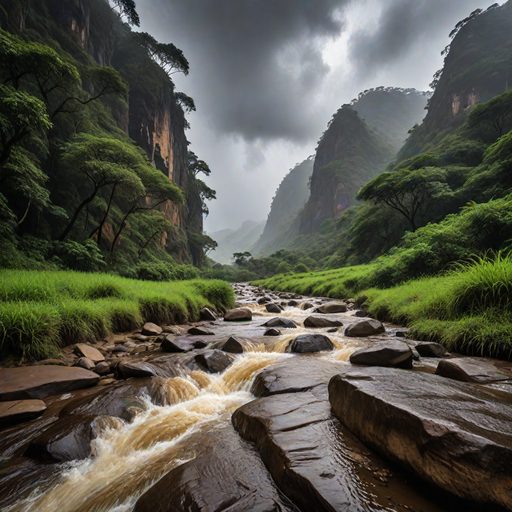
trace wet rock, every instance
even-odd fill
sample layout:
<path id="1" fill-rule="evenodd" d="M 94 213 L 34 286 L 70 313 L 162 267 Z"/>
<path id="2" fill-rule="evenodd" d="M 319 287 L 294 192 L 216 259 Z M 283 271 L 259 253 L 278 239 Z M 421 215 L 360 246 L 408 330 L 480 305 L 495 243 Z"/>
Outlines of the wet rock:
<path id="1" fill-rule="evenodd" d="M 147 336 L 142 334 L 138 334 L 138 333 L 130 336 L 130 337 L 138 342 L 145 342 L 151 339 L 151 336 Z"/>
<path id="2" fill-rule="evenodd" d="M 43 398 L 47 396 L 68 392 L 77 389 L 93 386 L 99 382 L 99 376 L 91 371 L 80 368 L 49 365 L 44 365 L 40 366 L 32 366 L 13 368 L 0 368 L 0 401 L 33 398 Z"/>
<path id="3" fill-rule="evenodd" d="M 286 350 L 293 353 L 312 353 L 322 351 L 329 351 L 333 350 L 334 346 L 331 340 L 327 336 L 320 334 L 303 334 L 296 337 L 290 344 Z"/>
<path id="4" fill-rule="evenodd" d="M 350 362 L 355 365 L 376 366 L 404 368 L 412 368 L 413 353 L 410 348 L 406 343 L 398 341 L 391 341 L 387 342 L 377 342 L 368 347 L 357 350 L 350 355 Z"/>
<path id="5" fill-rule="evenodd" d="M 214 321 L 217 319 L 215 313 L 210 309 L 205 307 L 200 310 L 200 319 L 204 321 Z"/>
<path id="6" fill-rule="evenodd" d="M 291 319 L 275 317 L 269 320 L 262 324 L 262 326 L 267 327 L 271 327 L 292 328 L 296 328 L 297 324 L 292 320 Z"/>
<path id="7" fill-rule="evenodd" d="M 343 325 L 342 321 L 335 320 L 331 320 L 325 317 L 309 316 L 304 321 L 304 326 L 307 327 L 317 328 L 334 327 L 338 327 Z"/>
<path id="8" fill-rule="evenodd" d="M 202 340 L 196 340 L 192 341 L 193 348 L 199 349 L 204 348 L 208 346 L 208 343 Z"/>
<path id="9" fill-rule="evenodd" d="M 334 327 L 327 329 L 327 332 L 330 333 L 334 333 L 338 331 L 338 328 L 337 327 Z"/>
<path id="10" fill-rule="evenodd" d="M 281 331 L 275 328 L 269 328 L 264 332 L 264 336 L 279 336 L 281 335 Z"/>
<path id="11" fill-rule="evenodd" d="M 432 342 L 418 342 L 414 347 L 420 356 L 429 357 L 442 357 L 446 354 L 446 350 L 444 346 L 438 343 Z M 397 337 L 398 333 L 395 334 Z"/>
<path id="12" fill-rule="evenodd" d="M 151 336 L 155 336 L 160 335 L 163 331 L 163 329 L 159 326 L 151 322 L 146 322 L 143 327 L 142 326 L 141 333 L 142 335 Z"/>
<path id="13" fill-rule="evenodd" d="M 77 343 L 74 348 L 74 352 L 78 355 L 87 358 L 93 362 L 97 363 L 106 359 L 101 352 L 97 349 L 88 344 L 82 343 Z"/>
<path id="14" fill-rule="evenodd" d="M 348 326 L 345 330 L 345 335 L 351 337 L 363 337 L 381 334 L 381 333 L 385 332 L 385 328 L 381 321 L 370 319 L 356 322 Z"/>
<path id="15" fill-rule="evenodd" d="M 93 370 L 95 368 L 96 364 L 90 359 L 86 357 L 81 357 L 75 362 L 74 366 L 82 368 L 89 370 Z"/>
<path id="16" fill-rule="evenodd" d="M 39 436 L 30 442 L 26 455 L 36 459 L 51 462 L 66 462 L 76 460 L 81 460 L 87 458 L 91 455 L 91 441 L 107 426 L 120 425 L 118 418 L 112 418 L 99 416 L 95 418 L 78 415 L 71 415 L 60 418 L 59 421 L 53 424 Z"/>
<path id="17" fill-rule="evenodd" d="M 251 446 L 244 442 L 234 430 L 230 424 L 222 428 L 199 436 L 193 439 L 200 453 L 194 459 L 178 466 L 163 477 L 139 498 L 134 508 L 134 512 L 187 512 L 196 511 L 213 512 L 217 511 L 242 512 L 250 511 L 259 512 L 291 512 L 296 510 L 275 486 L 259 456 Z"/>
<path id="18" fill-rule="evenodd" d="M 310 390 L 319 386 L 327 386 L 331 377 L 344 371 L 351 368 L 344 363 L 336 363 L 313 357 L 304 356 L 300 358 L 290 358 L 266 368 L 257 375 L 252 386 L 251 391 L 255 396 L 260 397 L 284 393 L 292 393 Z"/>
<path id="19" fill-rule="evenodd" d="M 267 304 L 265 303 L 271 302 L 271 298 L 266 296 L 258 299 L 257 303 L 260 305 Z"/>
<path id="20" fill-rule="evenodd" d="M 231 335 L 225 342 L 221 342 L 217 347 L 219 349 L 225 352 L 232 353 L 244 353 L 244 346 L 242 340 L 239 339 Z"/>
<path id="21" fill-rule="evenodd" d="M 100 375 L 105 375 L 110 373 L 111 369 L 110 364 L 104 361 L 99 363 L 94 367 L 94 372 Z"/>
<path id="22" fill-rule="evenodd" d="M 114 345 L 116 346 L 112 348 L 112 353 L 128 353 L 130 352 L 130 348 L 124 344 L 117 344 L 119 345 Z"/>
<path id="23" fill-rule="evenodd" d="M 394 333 L 395 336 L 399 338 L 406 338 L 408 333 L 408 331 L 399 330 Z"/>
<path id="24" fill-rule="evenodd" d="M 161 348 L 164 352 L 173 353 L 187 352 L 194 349 L 194 342 L 187 338 L 176 338 L 171 335 L 167 335 L 161 342 Z"/>
<path id="25" fill-rule="evenodd" d="M 280 313 L 284 310 L 283 309 L 280 305 L 274 303 L 270 303 L 265 306 L 266 311 L 272 313 Z"/>
<path id="26" fill-rule="evenodd" d="M 512 480 L 512 409 L 510 397 L 470 384 L 452 381 L 421 372 L 408 372 L 386 368 L 368 368 L 360 373 L 351 373 L 333 377 L 329 384 L 329 397 L 334 414 L 361 440 L 393 460 L 397 460 L 419 476 L 451 493 L 472 501 L 499 505 L 507 509 L 512 508 L 512 496 L 510 484 Z"/>
<path id="27" fill-rule="evenodd" d="M 345 303 L 337 302 L 329 302 L 324 304 L 323 304 L 315 309 L 315 312 L 323 314 L 339 313 L 343 313 L 347 311 L 347 306 Z"/>
<path id="28" fill-rule="evenodd" d="M 291 307 L 297 307 L 299 303 L 298 302 L 297 300 L 292 299 L 287 302 L 287 305 Z"/>
<path id="29" fill-rule="evenodd" d="M 229 310 L 225 313 L 224 318 L 225 321 L 248 321 L 252 320 L 252 313 L 250 309 L 246 308 L 238 308 Z"/>
<path id="30" fill-rule="evenodd" d="M 448 378 L 461 381 L 483 383 L 489 383 L 507 380 L 512 378 L 512 375 L 499 370 L 490 362 L 482 359 L 478 359 L 462 357 L 461 358 L 443 359 L 439 363 L 436 370 L 436 374 Z"/>
<path id="31" fill-rule="evenodd" d="M 212 349 L 196 355 L 194 359 L 202 368 L 209 372 L 214 373 L 219 373 L 225 370 L 233 361 L 235 357 L 232 355 L 217 349 Z"/>
<path id="32" fill-rule="evenodd" d="M 0 402 L 0 426 L 5 426 L 23 422 L 40 416 L 46 409 L 46 405 L 42 400 L 36 399 L 29 399 L 27 400 L 17 400 Z"/>
<path id="33" fill-rule="evenodd" d="M 209 336 L 214 335 L 214 333 L 202 327 L 195 326 L 188 329 L 188 334 L 193 335 Z"/>
<path id="34" fill-rule="evenodd" d="M 366 310 L 360 309 L 362 310 L 357 310 L 354 312 L 354 316 L 356 317 L 363 318 L 367 318 L 371 316 L 367 310 Z"/>
<path id="35" fill-rule="evenodd" d="M 300 309 L 305 310 L 313 308 L 314 306 L 315 305 L 310 302 L 304 302 L 299 305 L 299 307 Z"/>

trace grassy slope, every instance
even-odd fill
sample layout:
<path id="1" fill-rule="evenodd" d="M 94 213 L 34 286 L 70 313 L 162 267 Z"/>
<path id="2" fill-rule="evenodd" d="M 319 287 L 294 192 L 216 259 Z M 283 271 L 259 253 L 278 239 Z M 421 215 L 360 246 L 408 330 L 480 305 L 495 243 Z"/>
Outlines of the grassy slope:
<path id="1" fill-rule="evenodd" d="M 106 274 L 56 271 L 26 271 L 0 270 L 0 353 L 36 359 L 55 355 L 62 344 L 95 340 L 113 332 L 121 332 L 136 328 L 146 320 L 161 324 L 181 322 L 198 318 L 200 308 L 207 305 L 221 308 L 230 306 L 234 300 L 232 288 L 225 282 L 213 280 L 201 280 L 162 282 L 139 281 Z"/>
<path id="2" fill-rule="evenodd" d="M 272 289 L 340 298 L 355 296 L 360 302 L 364 302 L 370 312 L 380 319 L 410 325 L 413 337 L 443 342 L 449 349 L 471 354 L 489 355 L 507 358 L 512 357 L 512 256 L 498 256 L 493 259 L 479 259 L 438 276 L 411 280 L 395 287 L 384 289 L 373 288 L 364 290 L 359 289 L 357 284 L 364 281 L 364 276 L 374 271 L 374 265 L 364 265 L 319 272 L 279 275 L 256 283 Z"/>

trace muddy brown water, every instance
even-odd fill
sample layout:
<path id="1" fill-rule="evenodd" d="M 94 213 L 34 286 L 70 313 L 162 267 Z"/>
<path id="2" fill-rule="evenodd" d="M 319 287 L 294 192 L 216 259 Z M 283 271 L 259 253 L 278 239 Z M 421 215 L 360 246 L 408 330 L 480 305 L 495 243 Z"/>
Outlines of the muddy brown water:
<path id="1" fill-rule="evenodd" d="M 255 305 L 256 291 L 249 287 L 239 287 L 238 301 L 253 310 L 253 321 L 241 323 L 228 323 L 220 320 L 208 325 L 216 333 L 211 342 L 233 334 L 250 340 L 249 351 L 236 355 L 235 361 L 222 374 L 210 374 L 196 370 L 168 379 L 159 378 L 155 393 L 141 396 L 143 408 L 130 422 L 114 417 L 104 424 L 98 437 L 92 441 L 92 455 L 87 459 L 64 464 L 42 464 L 28 461 L 17 453 L 22 445 L 65 405 L 78 397 L 87 397 L 92 391 L 86 390 L 62 397 L 55 397 L 43 418 L 5 431 L 0 447 L 3 453 L 0 469 L 0 509 L 7 511 L 34 511 L 49 512 L 96 511 L 126 512 L 132 510 L 137 499 L 160 478 L 171 470 L 197 456 L 204 436 L 229 423 L 233 411 L 255 398 L 250 391 L 255 376 L 263 369 L 286 358 L 301 357 L 285 353 L 286 348 L 291 339 L 301 333 L 312 331 L 301 326 L 303 321 L 311 312 L 288 306 L 280 316 L 295 320 L 300 326 L 296 329 L 282 329 L 283 335 L 278 337 L 263 337 L 264 328 L 260 325 L 266 320 L 277 315 L 266 312 L 264 306 Z M 376 492 L 386 493 L 387 506 L 368 504 L 368 511 L 385 510 L 412 510 L 430 512 L 446 510 L 428 489 L 407 476 L 397 477 L 382 490 L 375 489 L 367 469 L 371 464 L 357 464 L 357 450 L 354 450 L 355 463 L 346 468 L 363 487 L 367 486 L 369 495 Z M 317 355 L 329 360 L 347 361 L 353 351 L 368 344 L 368 339 L 345 338 L 341 332 L 327 334 L 336 346 L 335 351 Z M 343 314 L 324 315 L 328 318 L 341 320 L 345 326 L 357 320 L 351 311 Z M 382 461 L 376 457 L 377 465 L 382 466 Z M 9 486 L 4 487 L 3 482 L 9 480 Z"/>

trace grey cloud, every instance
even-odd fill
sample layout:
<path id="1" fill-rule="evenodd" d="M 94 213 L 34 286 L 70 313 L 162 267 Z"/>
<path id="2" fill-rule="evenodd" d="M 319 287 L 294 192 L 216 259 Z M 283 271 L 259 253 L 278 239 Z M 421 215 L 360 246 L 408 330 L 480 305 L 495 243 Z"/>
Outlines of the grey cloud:
<path id="1" fill-rule="evenodd" d="M 393 62 L 397 61 L 412 50 L 414 46 L 420 43 L 430 47 L 434 44 L 439 45 L 438 41 L 449 41 L 448 34 L 457 22 L 478 7 L 485 8 L 495 2 L 488 0 L 389 0 L 384 2 L 385 6 L 378 21 L 377 29 L 370 33 L 363 29 L 353 34 L 350 40 L 350 57 L 355 64 L 358 72 L 375 72 Z M 443 49 L 440 44 L 439 52 Z"/>
<path id="2" fill-rule="evenodd" d="M 319 44 L 326 38 L 337 36 L 343 28 L 339 12 L 350 0 L 176 0 L 138 0 L 137 5 L 145 30 L 150 31 L 163 40 L 170 40 L 183 49 L 191 64 L 191 74 L 186 83 L 187 92 L 194 96 L 201 111 L 215 129 L 228 134 L 235 134 L 249 141 L 281 138 L 296 141 L 303 141 L 317 134 L 322 119 L 313 112 L 308 113 L 307 94 L 312 94 L 329 70 L 322 60 Z"/>

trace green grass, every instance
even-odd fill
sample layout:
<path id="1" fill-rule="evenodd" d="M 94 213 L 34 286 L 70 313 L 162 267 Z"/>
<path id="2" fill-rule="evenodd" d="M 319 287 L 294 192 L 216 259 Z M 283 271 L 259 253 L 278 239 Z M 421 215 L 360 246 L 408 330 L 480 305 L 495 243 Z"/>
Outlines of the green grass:
<path id="1" fill-rule="evenodd" d="M 338 298 L 353 296 L 379 319 L 409 325 L 412 336 L 418 339 L 439 341 L 449 349 L 468 354 L 494 356 L 508 359 L 512 358 L 512 256 L 499 254 L 488 258 L 478 258 L 457 266 L 452 270 L 441 275 L 410 280 L 390 288 L 362 288 L 376 268 L 373 264 L 338 269 L 327 272 L 279 275 L 256 283 L 269 288 L 306 294 L 318 294 Z"/>
<path id="2" fill-rule="evenodd" d="M 39 359 L 56 355 L 62 345 L 83 341 L 93 341 L 114 332 L 122 332 L 134 329 L 147 320 L 162 324 L 176 323 L 197 319 L 201 308 L 205 306 L 224 308 L 231 306 L 234 300 L 233 291 L 227 283 L 215 280 L 200 280 L 161 282 L 139 281 L 106 274 L 56 271 L 30 271 L 0 270 L 0 353 L 4 356 L 13 356 L 25 359 Z"/>

